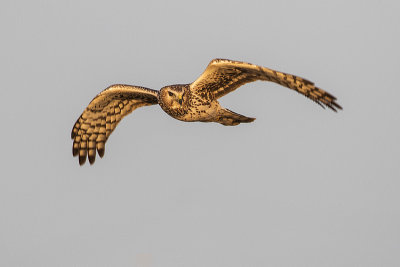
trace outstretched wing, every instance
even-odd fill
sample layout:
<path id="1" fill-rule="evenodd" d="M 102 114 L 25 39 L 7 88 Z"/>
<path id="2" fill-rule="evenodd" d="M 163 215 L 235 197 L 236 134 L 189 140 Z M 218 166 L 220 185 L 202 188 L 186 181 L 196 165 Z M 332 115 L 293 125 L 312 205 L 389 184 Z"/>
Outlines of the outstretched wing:
<path id="1" fill-rule="evenodd" d="M 274 82 L 294 90 L 300 93 L 314 101 L 323 107 L 326 106 L 335 111 L 343 108 L 338 104 L 336 102 L 336 98 L 323 90 L 317 87 L 311 82 L 303 78 L 293 75 L 280 72 L 263 67 L 248 63 L 223 59 L 214 59 L 209 64 L 206 69 L 199 78 L 190 85 L 191 89 L 202 95 L 212 93 L 215 98 L 219 98 L 233 91 L 239 87 L 247 83 L 259 80 L 269 81 Z"/>
<path id="2" fill-rule="evenodd" d="M 84 165 L 87 156 L 90 163 L 93 164 L 96 156 L 96 148 L 101 158 L 105 151 L 105 143 L 112 132 L 123 117 L 129 114 L 138 107 L 157 104 L 158 102 L 158 91 L 138 86 L 122 85 L 112 85 L 96 96 L 90 103 L 76 122 L 71 133 L 71 137 L 73 140 L 73 156 L 79 156 L 79 164 Z"/>

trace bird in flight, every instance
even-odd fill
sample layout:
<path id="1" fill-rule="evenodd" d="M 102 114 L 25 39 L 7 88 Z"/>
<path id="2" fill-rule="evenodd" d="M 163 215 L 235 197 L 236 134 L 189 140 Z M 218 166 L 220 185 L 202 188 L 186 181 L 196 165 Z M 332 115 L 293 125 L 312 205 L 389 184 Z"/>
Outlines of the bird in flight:
<path id="1" fill-rule="evenodd" d="M 180 84 L 165 86 L 158 91 L 143 87 L 137 86 L 118 84 L 110 86 L 98 94 L 89 104 L 73 126 L 71 137 L 73 141 L 73 156 L 79 156 L 79 164 L 83 165 L 88 157 L 90 164 L 94 163 L 97 151 L 100 157 L 104 157 L 105 149 L 105 144 L 108 138 L 123 117 L 140 107 L 158 104 L 167 114 L 176 119 L 187 122 L 199 121 L 204 122 L 216 122 L 226 126 L 233 126 L 243 123 L 253 122 L 255 118 L 243 116 L 221 106 L 218 101 L 219 98 L 233 91 L 244 84 L 258 80 L 275 82 L 285 87 L 292 89 L 309 98 L 321 106 L 331 108 L 334 112 L 343 107 L 336 103 L 336 98 L 304 78 L 248 63 L 223 59 L 213 59 L 197 80 L 190 84 Z"/>

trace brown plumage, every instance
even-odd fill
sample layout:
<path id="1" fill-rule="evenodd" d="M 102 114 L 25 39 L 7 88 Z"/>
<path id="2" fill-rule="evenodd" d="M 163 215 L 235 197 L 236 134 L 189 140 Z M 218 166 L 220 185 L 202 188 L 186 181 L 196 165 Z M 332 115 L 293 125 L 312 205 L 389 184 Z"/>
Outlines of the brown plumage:
<path id="1" fill-rule="evenodd" d="M 271 81 L 296 91 L 311 99 L 323 107 L 326 106 L 334 111 L 342 109 L 340 105 L 336 103 L 336 98 L 323 90 L 317 87 L 311 82 L 303 78 L 248 63 L 223 59 L 214 59 L 209 64 L 206 69 L 198 79 L 190 84 L 171 85 L 162 88 L 158 91 L 138 86 L 124 85 L 113 85 L 104 90 L 93 99 L 74 125 L 71 135 L 73 142 L 73 156 L 79 156 L 80 165 L 84 164 L 87 157 L 92 165 L 95 160 L 97 150 L 100 157 L 103 157 L 105 150 L 105 143 L 112 132 L 123 117 L 129 114 L 138 107 L 159 104 L 164 111 L 174 118 L 183 121 L 217 122 L 224 125 L 231 126 L 254 121 L 255 119 L 241 115 L 221 107 L 217 99 L 233 91 L 244 84 L 258 80 Z"/>

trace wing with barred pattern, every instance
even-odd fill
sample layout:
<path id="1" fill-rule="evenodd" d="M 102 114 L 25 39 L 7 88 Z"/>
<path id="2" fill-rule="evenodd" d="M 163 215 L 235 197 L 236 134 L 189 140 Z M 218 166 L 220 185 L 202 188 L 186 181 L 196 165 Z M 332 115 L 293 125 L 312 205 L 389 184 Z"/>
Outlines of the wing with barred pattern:
<path id="1" fill-rule="evenodd" d="M 73 156 L 79 156 L 79 164 L 84 165 L 87 156 L 92 165 L 95 160 L 97 150 L 100 157 L 103 157 L 105 150 L 105 143 L 112 132 L 124 116 L 128 115 L 134 110 L 139 107 L 158 104 L 158 91 L 138 86 L 122 85 L 112 85 L 96 96 L 90 103 L 76 122 L 71 133 L 71 137 L 73 140 Z"/>
<path id="2" fill-rule="evenodd" d="M 190 85 L 191 89 L 201 95 L 210 93 L 214 95 L 215 98 L 219 98 L 233 91 L 239 87 L 247 83 L 259 80 L 270 81 L 292 89 L 316 102 L 323 107 L 326 106 L 335 111 L 343 108 L 338 104 L 336 102 L 336 98 L 325 91 L 317 87 L 311 82 L 303 78 L 294 75 L 288 74 L 252 64 L 243 62 L 227 60 L 228 59 L 214 59 L 209 64 L 206 69 L 199 78 Z"/>

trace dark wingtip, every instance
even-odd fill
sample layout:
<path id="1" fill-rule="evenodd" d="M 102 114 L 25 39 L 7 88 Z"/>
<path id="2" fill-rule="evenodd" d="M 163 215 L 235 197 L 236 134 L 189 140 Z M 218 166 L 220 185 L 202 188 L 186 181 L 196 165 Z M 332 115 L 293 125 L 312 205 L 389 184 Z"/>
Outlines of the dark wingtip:
<path id="1" fill-rule="evenodd" d="M 105 153 L 105 149 L 103 148 L 99 149 L 98 148 L 98 153 L 101 158 L 103 158 L 103 157 Z"/>
<path id="2" fill-rule="evenodd" d="M 79 155 L 79 163 L 81 167 L 86 161 L 86 155 L 82 156 L 83 155 Z"/>
<path id="3" fill-rule="evenodd" d="M 342 107 L 333 100 L 332 102 L 324 103 L 325 105 L 335 112 L 339 111 L 337 110 L 342 110 Z"/>
<path id="4" fill-rule="evenodd" d="M 340 105 L 335 102 L 332 102 L 333 107 L 334 106 L 338 109 L 343 110 L 343 109 Z"/>
<path id="5" fill-rule="evenodd" d="M 89 157 L 89 161 L 90 165 L 93 165 L 95 161 L 95 156 L 89 156 L 88 159 Z"/>
<path id="6" fill-rule="evenodd" d="M 72 153 L 75 158 L 78 154 L 79 150 L 77 148 L 73 147 L 72 149 Z"/>
<path id="7" fill-rule="evenodd" d="M 78 144 L 75 140 L 73 143 L 72 149 L 72 153 L 74 157 L 78 155 L 79 153 L 79 142 Z"/>
<path id="8" fill-rule="evenodd" d="M 324 109 L 325 109 L 325 106 L 318 100 L 314 100 L 314 102 L 318 104 L 318 105 Z"/>
<path id="9" fill-rule="evenodd" d="M 332 110 L 336 112 L 338 111 L 336 110 L 335 107 L 332 106 L 332 103 L 326 103 L 325 105 L 331 109 Z"/>

